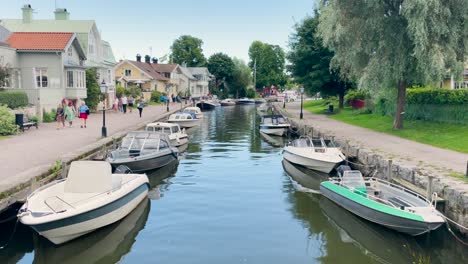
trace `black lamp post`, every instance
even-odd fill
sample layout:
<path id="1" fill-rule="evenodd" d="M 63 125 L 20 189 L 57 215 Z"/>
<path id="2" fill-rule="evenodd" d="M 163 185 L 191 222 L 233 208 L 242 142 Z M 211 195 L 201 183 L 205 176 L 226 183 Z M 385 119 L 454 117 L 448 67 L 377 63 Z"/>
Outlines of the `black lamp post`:
<path id="1" fill-rule="evenodd" d="M 302 87 L 300 88 L 301 96 L 301 106 L 300 119 L 303 119 L 303 98 L 304 88 Z"/>
<path id="2" fill-rule="evenodd" d="M 107 130 L 105 122 L 106 119 L 105 118 L 106 104 L 105 106 L 106 101 L 105 99 L 108 87 L 104 80 L 103 80 L 100 86 L 101 94 L 103 94 L 103 101 L 102 99 L 103 107 L 103 112 L 102 110 L 103 116 L 103 123 L 101 131 L 101 137 L 103 138 L 107 137 Z"/>

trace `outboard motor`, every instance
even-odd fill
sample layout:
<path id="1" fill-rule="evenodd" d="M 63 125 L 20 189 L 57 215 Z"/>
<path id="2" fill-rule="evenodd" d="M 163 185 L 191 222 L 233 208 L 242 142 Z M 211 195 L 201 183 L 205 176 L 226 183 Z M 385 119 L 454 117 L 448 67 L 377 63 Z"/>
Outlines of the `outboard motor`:
<path id="1" fill-rule="evenodd" d="M 132 172 L 130 168 L 124 165 L 120 165 L 115 169 L 114 174 L 132 174 Z"/>

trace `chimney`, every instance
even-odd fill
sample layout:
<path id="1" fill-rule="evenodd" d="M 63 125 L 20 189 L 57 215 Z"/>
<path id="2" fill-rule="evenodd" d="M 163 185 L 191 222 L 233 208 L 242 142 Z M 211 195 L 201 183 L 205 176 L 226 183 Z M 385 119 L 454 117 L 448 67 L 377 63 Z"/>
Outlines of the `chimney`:
<path id="1" fill-rule="evenodd" d="M 145 55 L 145 61 L 146 63 L 150 63 L 151 57 L 149 55 Z"/>
<path id="2" fill-rule="evenodd" d="M 137 62 L 141 62 L 141 55 L 139 54 L 137 54 L 136 57 Z"/>
<path id="3" fill-rule="evenodd" d="M 152 63 L 157 64 L 158 63 L 158 59 L 155 57 L 152 58 Z"/>
<path id="4" fill-rule="evenodd" d="M 56 10 L 54 12 L 55 16 L 55 20 L 69 20 L 69 16 L 70 14 L 67 10 L 66 8 L 56 8 Z"/>
<path id="5" fill-rule="evenodd" d="M 23 23 L 30 23 L 32 21 L 33 17 L 33 10 L 30 4 L 25 4 L 22 9 L 22 13 Z"/>

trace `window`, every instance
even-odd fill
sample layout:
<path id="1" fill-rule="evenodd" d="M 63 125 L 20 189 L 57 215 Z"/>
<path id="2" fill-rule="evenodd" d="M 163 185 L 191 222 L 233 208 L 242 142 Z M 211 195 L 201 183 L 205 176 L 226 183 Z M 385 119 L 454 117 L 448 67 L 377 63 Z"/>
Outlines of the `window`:
<path id="1" fill-rule="evenodd" d="M 47 69 L 37 69 L 35 70 L 36 82 L 36 87 L 39 88 L 44 88 L 48 87 L 48 80 Z"/>
<path id="2" fill-rule="evenodd" d="M 67 71 L 67 87 L 71 87 L 70 88 L 74 87 L 74 78 L 73 80 L 74 76 L 73 71 Z M 79 84 L 79 79 L 78 82 Z"/>
<path id="3" fill-rule="evenodd" d="M 3 88 L 10 88 L 11 86 L 11 78 L 12 76 L 11 71 L 9 68 L 0 66 L 0 73 L 1 71 L 0 78 L 0 87 Z"/>
<path id="4" fill-rule="evenodd" d="M 131 70 L 129 69 L 125 69 L 125 76 L 127 77 L 131 76 Z"/>
<path id="5" fill-rule="evenodd" d="M 169 78 L 170 78 L 170 73 L 164 73 L 164 77 Z"/>
<path id="6" fill-rule="evenodd" d="M 72 57 L 73 55 L 73 51 L 72 46 L 70 46 L 67 51 L 69 57 Z"/>

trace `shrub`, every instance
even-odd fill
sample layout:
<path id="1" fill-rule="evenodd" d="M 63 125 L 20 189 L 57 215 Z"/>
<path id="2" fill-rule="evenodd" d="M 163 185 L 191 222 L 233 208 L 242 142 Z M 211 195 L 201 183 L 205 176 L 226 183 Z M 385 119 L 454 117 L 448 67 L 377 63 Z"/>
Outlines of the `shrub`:
<path id="1" fill-rule="evenodd" d="M 95 68 L 91 68 L 93 69 L 87 69 L 86 72 L 86 81 L 87 93 L 86 104 L 91 110 L 95 110 L 97 106 L 100 101 L 101 93 L 100 87 L 98 81 L 97 73 Z"/>
<path id="2" fill-rule="evenodd" d="M 56 113 L 56 109 L 53 109 L 49 112 L 45 111 L 45 108 L 43 111 L 43 122 L 46 123 L 54 122 L 55 120 Z"/>
<path id="3" fill-rule="evenodd" d="M 134 97 L 132 98 L 136 98 L 140 96 L 141 96 L 142 92 L 141 88 L 140 88 L 137 86 L 130 86 L 125 89 L 125 95 L 130 96 Z"/>
<path id="4" fill-rule="evenodd" d="M 444 105 L 459 105 L 468 103 L 468 89 L 462 89 L 454 90 L 439 88 L 408 88 L 407 91 L 407 104 L 421 104 Z"/>
<path id="5" fill-rule="evenodd" d="M 349 105 L 350 101 L 355 100 L 365 100 L 369 98 L 369 94 L 365 91 L 361 90 L 350 90 L 345 96 L 345 104 Z"/>
<path id="6" fill-rule="evenodd" d="M 8 108 L 4 105 L 0 105 L 0 135 L 12 135 L 17 133 L 18 131 L 18 127 L 15 123 L 15 118 L 14 114 L 10 112 Z"/>
<path id="7" fill-rule="evenodd" d="M 28 118 L 30 121 L 39 122 L 39 118 L 35 115 L 31 115 L 33 116 L 29 116 Z"/>
<path id="8" fill-rule="evenodd" d="M 9 108 L 14 109 L 19 107 L 23 107 L 28 105 L 28 98 L 26 93 L 18 91 L 3 91 L 1 92 L 0 93 L 0 104 L 3 104 L 8 106 Z"/>
<path id="9" fill-rule="evenodd" d="M 116 88 L 116 96 L 119 98 L 121 98 L 125 92 L 125 88 L 123 86 L 117 85 Z"/>
<path id="10" fill-rule="evenodd" d="M 254 89 L 247 89 L 246 96 L 249 98 L 254 98 L 256 97 L 256 93 Z"/>
<path id="11" fill-rule="evenodd" d="M 151 101 L 154 102 L 159 102 L 162 100 L 160 100 L 162 93 L 158 91 L 152 91 L 151 96 Z"/>

